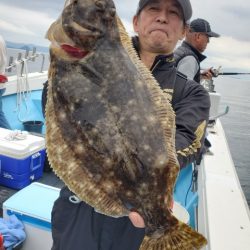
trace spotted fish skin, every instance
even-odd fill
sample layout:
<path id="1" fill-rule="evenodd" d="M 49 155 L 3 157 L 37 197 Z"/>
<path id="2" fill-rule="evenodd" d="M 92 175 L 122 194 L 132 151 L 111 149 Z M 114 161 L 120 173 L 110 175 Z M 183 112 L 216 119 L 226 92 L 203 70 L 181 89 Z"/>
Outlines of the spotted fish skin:
<path id="1" fill-rule="evenodd" d="M 187 226 L 176 219 L 168 208 L 172 198 L 173 189 L 179 168 L 175 153 L 174 142 L 175 132 L 174 112 L 163 93 L 149 72 L 141 66 L 135 52 L 124 41 L 129 39 L 116 16 L 114 4 L 111 0 L 92 1 L 88 0 L 75 0 L 66 5 L 60 18 L 51 27 L 48 32 L 48 37 L 51 41 L 51 62 L 50 67 L 48 100 L 46 108 L 46 122 L 47 128 L 46 135 L 48 156 L 53 168 L 56 173 L 80 198 L 106 215 L 117 217 L 127 215 L 131 208 L 139 212 L 145 220 L 146 228 L 146 236 L 140 249 L 192 249 L 201 247 L 205 242 L 204 238 Z M 79 59 L 70 56 L 59 46 L 65 42 L 88 52 L 86 57 Z"/>

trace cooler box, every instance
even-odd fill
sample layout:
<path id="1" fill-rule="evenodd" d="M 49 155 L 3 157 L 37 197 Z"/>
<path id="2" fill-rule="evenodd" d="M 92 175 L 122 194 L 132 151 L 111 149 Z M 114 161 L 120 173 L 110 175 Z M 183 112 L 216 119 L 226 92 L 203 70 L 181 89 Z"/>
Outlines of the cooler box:
<path id="1" fill-rule="evenodd" d="M 19 191 L 3 203 L 3 216 L 6 220 L 10 214 L 15 214 L 17 218 L 23 222 L 26 234 L 26 239 L 23 244 L 22 250 L 50 250 L 52 246 L 51 223 L 51 213 L 54 202 L 59 196 L 60 189 L 50 186 L 42 184 L 37 182 L 33 182 L 33 183 Z"/>
<path id="2" fill-rule="evenodd" d="M 42 176 L 45 158 L 45 138 L 29 134 L 25 135 L 22 139 L 22 134 L 16 138 L 11 136 L 14 132 L 11 130 L 0 128 L 0 184 L 8 187 L 16 189 L 20 189 L 28 185 L 33 181 L 38 179 Z"/>

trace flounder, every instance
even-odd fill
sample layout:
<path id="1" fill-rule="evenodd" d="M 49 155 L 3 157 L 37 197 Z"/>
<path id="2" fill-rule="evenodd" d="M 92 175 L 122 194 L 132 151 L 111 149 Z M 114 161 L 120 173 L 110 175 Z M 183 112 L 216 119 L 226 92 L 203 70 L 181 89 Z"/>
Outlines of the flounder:
<path id="1" fill-rule="evenodd" d="M 78 197 L 92 206 L 98 211 L 109 216 L 118 217 L 128 215 L 130 210 L 137 211 L 144 219 L 146 227 L 146 235 L 141 245 L 140 250 L 195 249 L 201 248 L 206 242 L 204 237 L 174 217 L 170 209 L 173 195 L 173 190 L 179 169 L 175 151 L 175 115 L 165 95 L 147 68 L 141 63 L 121 22 L 116 14 L 116 10 L 112 0 L 68 0 L 59 19 L 53 23 L 48 31 L 47 36 L 51 42 L 48 99 L 46 107 L 46 133 L 47 151 L 50 162 L 55 172 Z"/>

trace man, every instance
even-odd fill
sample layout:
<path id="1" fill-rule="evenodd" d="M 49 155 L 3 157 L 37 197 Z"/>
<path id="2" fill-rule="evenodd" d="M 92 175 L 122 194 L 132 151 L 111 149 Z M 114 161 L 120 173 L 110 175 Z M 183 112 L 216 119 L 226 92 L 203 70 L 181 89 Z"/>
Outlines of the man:
<path id="1" fill-rule="evenodd" d="M 6 46 L 3 38 L 0 35 L 0 127 L 8 129 L 10 129 L 10 126 L 6 118 L 2 108 L 2 95 L 4 94 L 5 90 L 5 82 L 9 81 L 5 75 L 5 69 L 7 61 L 7 57 Z"/>
<path id="2" fill-rule="evenodd" d="M 176 49 L 174 53 L 175 54 L 176 66 L 179 72 L 180 72 L 187 76 L 188 79 L 194 80 L 199 83 L 203 79 L 212 80 L 213 75 L 212 68 L 205 70 L 201 72 L 200 63 L 207 58 L 202 54 L 206 49 L 210 39 L 212 37 L 218 38 L 220 35 L 212 31 L 209 23 L 203 19 L 199 18 L 192 21 L 187 29 L 186 37 L 181 46 Z M 211 146 L 211 144 L 207 138 L 205 138 L 203 151 L 205 152 L 208 151 Z M 197 158 L 201 159 L 201 155 Z"/>
<path id="3" fill-rule="evenodd" d="M 207 122 L 210 104 L 208 95 L 204 88 L 193 81 L 189 81 L 184 77 L 178 74 L 175 67 L 173 57 L 173 51 L 176 45 L 177 41 L 183 38 L 185 31 L 185 23 L 191 18 L 192 10 L 189 0 L 141 0 L 136 15 L 133 20 L 134 28 L 139 36 L 133 38 L 134 45 L 142 61 L 151 71 L 158 81 L 161 87 L 168 96 L 171 101 L 176 114 L 176 149 L 181 167 L 184 167 L 195 159 L 195 155 L 201 146 L 206 122 Z M 52 222 L 53 250 L 95 250 L 99 249 L 106 250 L 138 250 L 144 237 L 144 222 L 138 213 L 131 212 L 129 217 L 113 218 L 100 214 L 87 204 L 77 199 L 70 199 L 75 196 L 66 188 L 61 191 L 59 199 L 55 203 L 52 213 Z"/>
<path id="4" fill-rule="evenodd" d="M 181 46 L 177 48 L 175 52 L 175 56 L 176 64 L 178 71 L 186 75 L 190 79 L 192 79 L 199 83 L 201 79 L 212 79 L 213 74 L 211 68 L 206 70 L 201 73 L 200 64 L 207 57 L 201 53 L 204 52 L 211 37 L 215 37 L 216 38 L 220 36 L 220 35 L 212 31 L 209 23 L 203 19 L 199 18 L 192 21 L 187 29 L 186 37 Z"/>

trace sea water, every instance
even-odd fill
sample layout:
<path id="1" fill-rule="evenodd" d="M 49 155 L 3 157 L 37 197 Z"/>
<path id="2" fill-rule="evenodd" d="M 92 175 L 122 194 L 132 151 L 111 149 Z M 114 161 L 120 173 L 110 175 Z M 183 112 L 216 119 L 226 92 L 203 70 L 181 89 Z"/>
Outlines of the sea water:
<path id="1" fill-rule="evenodd" d="M 229 113 L 221 118 L 221 120 L 227 139 L 231 153 L 241 185 L 245 194 L 249 207 L 250 205 L 250 76 L 220 76 L 214 80 L 215 90 L 221 94 L 221 111 L 227 106 L 229 106 Z"/>

